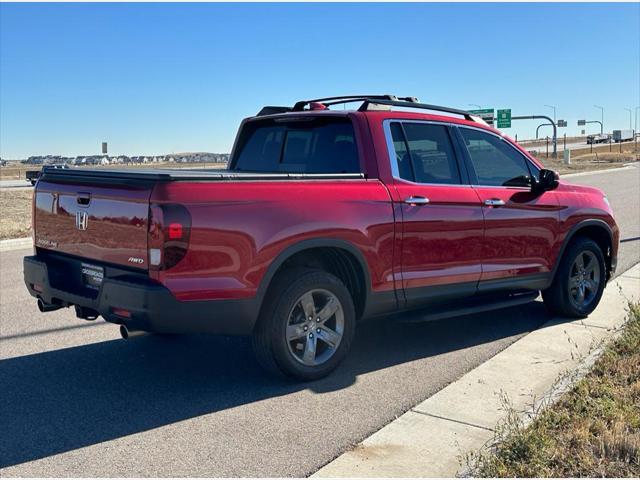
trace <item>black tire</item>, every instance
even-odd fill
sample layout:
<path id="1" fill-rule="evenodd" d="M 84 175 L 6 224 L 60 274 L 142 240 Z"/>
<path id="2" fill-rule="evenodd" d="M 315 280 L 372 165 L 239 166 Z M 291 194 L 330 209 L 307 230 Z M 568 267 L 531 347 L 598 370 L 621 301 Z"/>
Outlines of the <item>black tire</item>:
<path id="1" fill-rule="evenodd" d="M 553 314 L 574 318 L 583 318 L 589 315 L 597 306 L 601 298 L 606 282 L 606 266 L 603 253 L 597 243 L 590 239 L 583 237 L 578 237 L 572 241 L 565 251 L 551 286 L 542 292 L 543 301 L 548 311 Z M 590 257 L 591 253 L 597 262 L 598 270 L 598 285 L 589 302 L 585 304 L 578 304 L 573 297 L 572 290 L 569 285 L 570 278 L 579 255 L 586 255 Z"/>
<path id="2" fill-rule="evenodd" d="M 252 341 L 255 354 L 262 367 L 272 373 L 303 381 L 315 380 L 325 377 L 339 365 L 348 353 L 355 333 L 356 318 L 353 300 L 348 290 L 339 278 L 322 270 L 296 268 L 283 272 L 276 277 L 266 296 L 261 312 L 254 331 Z M 300 315 L 299 300 L 306 294 L 320 291 L 328 292 L 341 306 L 342 336 L 336 348 L 332 349 L 327 344 L 323 344 L 318 335 L 315 342 L 331 356 L 320 364 L 311 366 L 303 364 L 302 359 L 296 358 L 291 342 L 304 342 L 306 350 L 306 336 L 299 340 L 287 341 L 287 327 L 297 308 Z M 330 321 L 337 322 L 335 313 Z M 303 321 L 307 321 L 306 315 L 302 315 Z"/>

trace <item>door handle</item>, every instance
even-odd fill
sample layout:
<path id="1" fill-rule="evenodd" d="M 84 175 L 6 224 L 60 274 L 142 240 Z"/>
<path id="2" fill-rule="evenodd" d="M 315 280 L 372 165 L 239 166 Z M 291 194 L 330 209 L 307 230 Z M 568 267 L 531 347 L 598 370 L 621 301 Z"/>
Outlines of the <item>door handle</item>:
<path id="1" fill-rule="evenodd" d="M 483 203 L 487 206 L 495 206 L 493 207 L 503 206 L 505 205 L 505 201 L 501 199 L 486 199 Z"/>
<path id="2" fill-rule="evenodd" d="M 423 196 L 411 196 L 404 200 L 405 203 L 415 206 L 420 205 L 425 205 L 429 203 L 430 201 L 429 199 Z"/>

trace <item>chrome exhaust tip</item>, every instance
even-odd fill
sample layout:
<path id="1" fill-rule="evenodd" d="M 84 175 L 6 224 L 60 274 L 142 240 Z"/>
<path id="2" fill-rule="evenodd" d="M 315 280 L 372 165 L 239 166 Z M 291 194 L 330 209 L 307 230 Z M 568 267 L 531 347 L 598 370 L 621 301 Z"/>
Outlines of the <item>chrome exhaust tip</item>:
<path id="1" fill-rule="evenodd" d="M 128 329 L 125 325 L 120 325 L 120 334 L 123 339 L 127 340 L 134 337 L 143 336 L 147 334 L 148 332 L 140 330 L 132 330 Z"/>
<path id="2" fill-rule="evenodd" d="M 37 301 L 38 308 L 40 312 L 44 313 L 54 311 L 63 308 L 59 305 L 46 303 L 42 299 L 38 298 Z"/>

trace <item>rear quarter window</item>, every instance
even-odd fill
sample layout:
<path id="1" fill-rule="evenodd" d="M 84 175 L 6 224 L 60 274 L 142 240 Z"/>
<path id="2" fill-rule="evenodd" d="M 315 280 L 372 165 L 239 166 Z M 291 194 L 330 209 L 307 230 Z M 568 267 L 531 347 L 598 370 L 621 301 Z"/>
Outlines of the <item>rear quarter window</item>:
<path id="1" fill-rule="evenodd" d="M 357 173 L 361 171 L 353 125 L 349 119 L 337 117 L 315 119 L 269 120 L 248 122 L 243 128 L 231 164 L 231 170 L 267 173 Z"/>

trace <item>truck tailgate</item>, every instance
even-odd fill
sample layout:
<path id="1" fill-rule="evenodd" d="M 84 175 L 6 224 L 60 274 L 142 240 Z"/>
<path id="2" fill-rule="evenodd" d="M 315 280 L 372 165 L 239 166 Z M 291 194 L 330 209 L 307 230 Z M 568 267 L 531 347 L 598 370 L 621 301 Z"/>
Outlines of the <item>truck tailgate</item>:
<path id="1" fill-rule="evenodd" d="M 149 200 L 154 182 L 130 182 L 114 180 L 109 183 L 101 182 L 94 182 L 87 178 L 62 180 L 45 176 L 37 184 L 34 201 L 34 239 L 37 247 L 81 257 L 88 260 L 93 260 L 143 269 L 147 269 L 148 263 L 147 237 L 149 209 Z"/>

